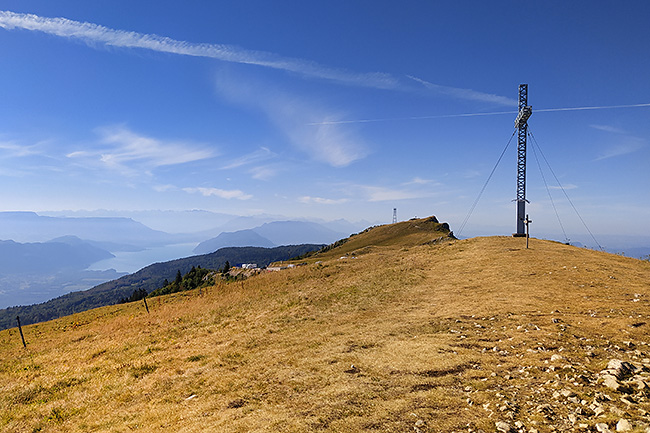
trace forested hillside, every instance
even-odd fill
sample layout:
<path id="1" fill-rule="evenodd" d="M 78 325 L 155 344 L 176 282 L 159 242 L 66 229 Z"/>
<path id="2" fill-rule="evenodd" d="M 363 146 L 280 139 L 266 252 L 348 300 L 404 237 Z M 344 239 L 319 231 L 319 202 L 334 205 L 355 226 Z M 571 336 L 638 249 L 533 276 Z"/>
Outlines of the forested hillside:
<path id="1" fill-rule="evenodd" d="M 146 267 L 137 272 L 97 286 L 85 291 L 73 292 L 41 304 L 8 308 L 0 311 L 0 329 L 7 329 L 16 326 L 16 316 L 20 316 L 22 324 L 30 324 L 49 320 L 94 308 L 117 303 L 120 299 L 128 297 L 136 290 L 144 290 L 150 292 L 161 287 L 165 279 L 172 280 L 179 270 L 183 275 L 190 271 L 193 266 L 216 270 L 224 266 L 227 261 L 231 264 L 255 263 L 259 266 L 265 266 L 272 262 L 284 260 L 313 251 L 317 250 L 324 245 L 304 244 L 277 247 L 273 248 L 251 247 L 235 247 L 223 248 L 210 254 L 193 256 L 162 263 L 156 263 Z"/>

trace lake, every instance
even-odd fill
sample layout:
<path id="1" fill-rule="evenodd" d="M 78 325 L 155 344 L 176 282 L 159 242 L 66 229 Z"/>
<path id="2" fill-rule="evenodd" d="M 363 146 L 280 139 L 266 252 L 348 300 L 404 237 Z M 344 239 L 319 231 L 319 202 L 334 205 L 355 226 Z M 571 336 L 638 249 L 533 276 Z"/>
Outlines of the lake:
<path id="1" fill-rule="evenodd" d="M 188 243 L 186 244 L 175 244 L 162 247 L 150 248 L 142 251 L 134 252 L 119 252 L 113 253 L 116 257 L 99 261 L 91 265 L 87 270 L 103 270 L 114 269 L 119 272 L 124 272 L 133 273 L 153 263 L 164 262 L 195 255 L 192 251 L 196 246 L 196 243 Z"/>

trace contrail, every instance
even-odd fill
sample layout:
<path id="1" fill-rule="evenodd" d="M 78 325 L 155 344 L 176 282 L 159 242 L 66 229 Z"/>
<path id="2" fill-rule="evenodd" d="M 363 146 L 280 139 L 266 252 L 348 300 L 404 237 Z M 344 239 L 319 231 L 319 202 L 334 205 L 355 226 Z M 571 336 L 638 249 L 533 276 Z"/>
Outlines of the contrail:
<path id="1" fill-rule="evenodd" d="M 330 67 L 311 61 L 298 58 L 284 57 L 274 53 L 246 49 L 231 45 L 187 42 L 153 34 L 147 34 L 115 29 L 92 23 L 75 21 L 64 18 L 49 18 L 31 14 L 16 13 L 8 11 L 0 11 L 0 26 L 6 30 L 21 29 L 41 32 L 59 37 L 80 40 L 93 47 L 99 44 L 107 46 L 145 49 L 158 52 L 216 59 L 221 61 L 253 65 L 280 70 L 308 77 L 326 80 L 346 85 L 404 92 L 418 92 L 422 89 L 408 84 L 413 80 L 431 92 L 467 100 L 495 103 L 504 106 L 510 106 L 513 101 L 508 98 L 473 90 L 439 85 L 411 76 L 406 75 L 407 81 L 402 77 L 383 72 L 372 72 L 368 73 L 351 71 L 341 68 Z"/>
<path id="2" fill-rule="evenodd" d="M 650 106 L 650 103 L 643 103 L 641 104 L 615 105 L 607 106 L 599 106 L 577 107 L 565 108 L 543 109 L 537 109 L 533 112 L 542 112 L 565 111 L 572 111 L 589 110 L 608 109 L 625 108 L 648 107 Z"/>
<path id="3" fill-rule="evenodd" d="M 470 113 L 458 114 L 438 115 L 426 116 L 422 116 L 387 118 L 363 119 L 350 120 L 330 121 L 308 123 L 311 125 L 333 125 L 338 124 L 361 123 L 384 122 L 391 121 L 414 120 L 420 120 L 444 118 L 463 117 L 485 116 L 507 114 L 517 114 L 517 111 L 501 111 L 499 112 Z"/>
<path id="4" fill-rule="evenodd" d="M 345 124 L 362 123 L 385 122 L 411 120 L 421 120 L 447 118 L 485 116 L 511 114 L 517 114 L 517 111 L 499 111 L 497 112 L 467 113 L 442 115 L 422 116 L 387 118 L 363 119 L 333 121 L 315 122 L 307 124 L 309 125 L 328 125 Z M 650 107 L 650 103 L 644 103 L 640 104 L 617 105 L 605 106 L 571 107 L 561 108 L 533 109 L 534 113 L 545 112 L 574 111 L 608 109 Z"/>
<path id="5" fill-rule="evenodd" d="M 273 53 L 245 49 L 231 45 L 199 43 L 192 43 L 152 34 L 145 34 L 129 31 L 117 30 L 92 23 L 75 21 L 63 18 L 48 18 L 30 14 L 24 14 L 7 11 L 0 11 L 0 27 L 9 30 L 17 28 L 32 31 L 37 31 L 61 37 L 78 39 L 90 44 L 97 43 L 117 47 L 146 49 L 159 52 L 190 56 L 211 58 L 228 62 L 256 65 L 357 86 L 385 89 L 394 89 L 399 87 L 399 79 L 387 73 L 357 73 L 325 66 L 306 60 L 279 56 Z"/>

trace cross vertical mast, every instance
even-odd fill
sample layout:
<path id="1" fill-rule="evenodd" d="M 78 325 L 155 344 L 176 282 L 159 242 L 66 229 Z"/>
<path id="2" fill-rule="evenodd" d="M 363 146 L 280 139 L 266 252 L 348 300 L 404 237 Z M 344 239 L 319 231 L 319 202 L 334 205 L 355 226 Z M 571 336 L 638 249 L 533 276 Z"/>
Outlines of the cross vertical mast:
<path id="1" fill-rule="evenodd" d="M 517 165 L 517 193 L 516 197 L 517 219 L 517 231 L 512 236 L 525 236 L 525 225 L 524 221 L 526 218 L 525 212 L 526 196 L 526 157 L 527 121 L 532 113 L 532 107 L 528 105 L 527 101 L 528 91 L 528 84 L 520 84 L 519 89 L 519 111 L 515 122 L 515 126 L 518 130 Z"/>

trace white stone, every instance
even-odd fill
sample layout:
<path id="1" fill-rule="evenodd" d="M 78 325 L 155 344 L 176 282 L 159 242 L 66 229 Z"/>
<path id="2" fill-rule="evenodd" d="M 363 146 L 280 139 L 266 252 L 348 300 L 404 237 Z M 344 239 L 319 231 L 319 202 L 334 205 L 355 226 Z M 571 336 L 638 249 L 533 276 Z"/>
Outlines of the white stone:
<path id="1" fill-rule="evenodd" d="M 612 374 L 618 378 L 618 379 L 622 379 L 626 376 L 634 372 L 635 368 L 627 362 L 616 359 L 613 359 L 608 362 L 607 367 L 605 371 L 608 373 Z"/>
<path id="2" fill-rule="evenodd" d="M 616 431 L 629 431 L 633 428 L 630 422 L 627 420 L 623 418 L 624 419 L 620 419 L 616 425 Z"/>
<path id="3" fill-rule="evenodd" d="M 499 421 L 495 423 L 497 431 L 501 432 L 508 433 L 512 430 L 512 427 L 508 423 L 501 421 Z"/>
<path id="4" fill-rule="evenodd" d="M 606 423 L 597 423 L 595 426 L 597 431 L 599 432 L 606 433 L 611 433 L 611 431 Z"/>
<path id="5" fill-rule="evenodd" d="M 569 389 L 565 389 L 561 391 L 561 394 L 566 397 L 572 397 L 576 395 L 576 393 Z"/>
<path id="6" fill-rule="evenodd" d="M 602 376 L 603 384 L 605 386 L 611 389 L 617 391 L 620 387 L 621 389 L 621 384 L 620 384 L 615 376 L 610 374 L 606 374 Z"/>

